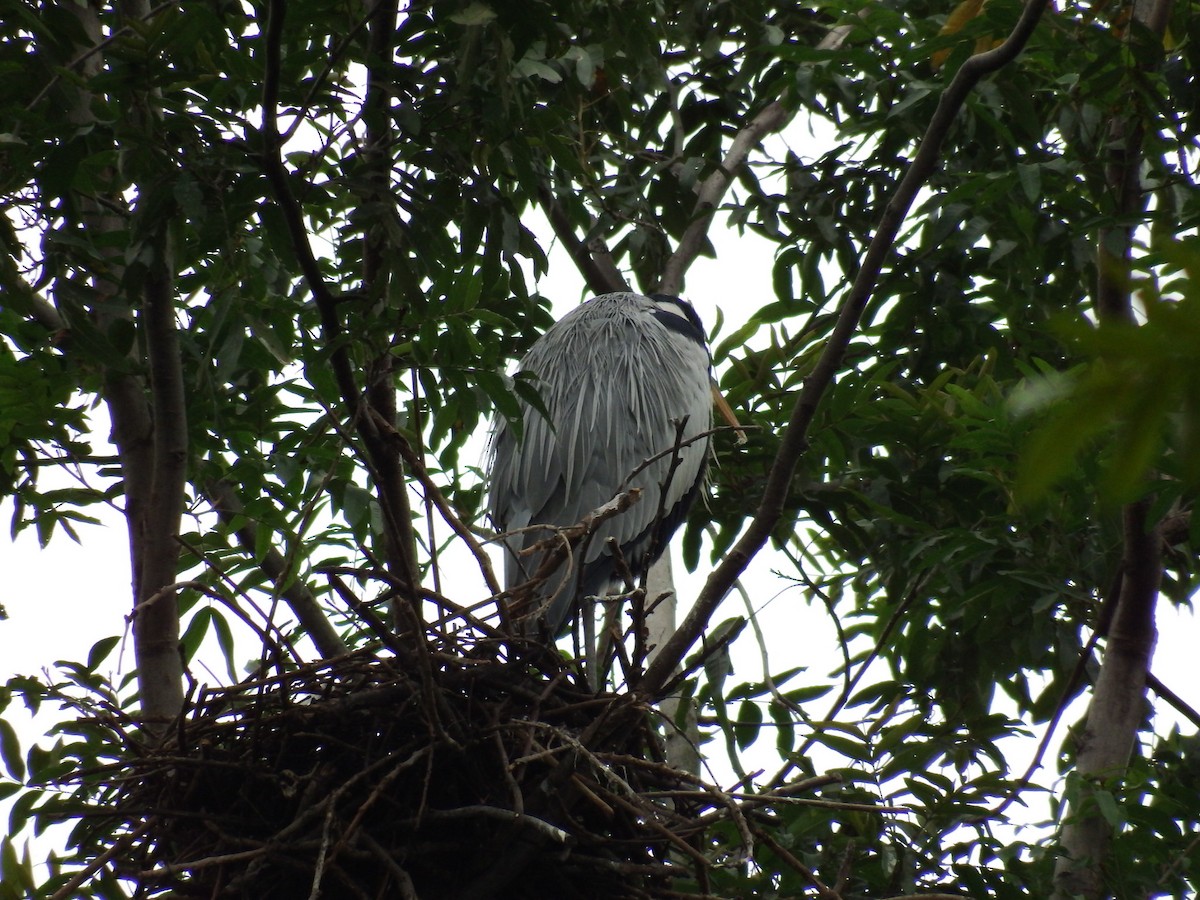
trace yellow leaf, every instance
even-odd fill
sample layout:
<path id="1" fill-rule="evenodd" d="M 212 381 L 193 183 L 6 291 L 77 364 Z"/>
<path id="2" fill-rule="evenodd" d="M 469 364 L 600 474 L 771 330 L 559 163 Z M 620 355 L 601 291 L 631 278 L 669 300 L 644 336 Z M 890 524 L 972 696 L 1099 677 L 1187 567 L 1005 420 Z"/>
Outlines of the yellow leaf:
<path id="1" fill-rule="evenodd" d="M 968 22 L 980 15 L 986 0 L 960 0 L 939 32 L 939 36 L 947 36 L 956 34 L 964 28 Z M 935 71 L 943 65 L 951 52 L 948 47 L 934 52 L 931 56 L 931 63 Z"/>

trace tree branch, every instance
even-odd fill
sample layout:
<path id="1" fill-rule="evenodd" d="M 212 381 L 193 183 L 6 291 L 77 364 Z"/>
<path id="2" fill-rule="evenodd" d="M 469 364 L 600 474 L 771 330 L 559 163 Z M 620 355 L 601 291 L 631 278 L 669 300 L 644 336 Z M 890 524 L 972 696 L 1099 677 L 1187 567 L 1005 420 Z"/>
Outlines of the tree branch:
<path id="1" fill-rule="evenodd" d="M 397 30 L 398 0 L 366 0 L 365 9 L 368 22 L 367 49 L 367 78 L 363 112 L 365 139 L 363 156 L 368 185 L 366 206 L 379 211 L 378 216 L 393 216 L 396 202 L 391 186 L 391 161 L 389 153 L 393 137 L 390 109 L 393 45 Z M 382 435 L 369 441 L 377 490 L 389 524 L 383 538 L 384 554 L 395 575 L 415 588 L 420 580 L 412 516 L 403 463 Z M 389 258 L 396 255 L 397 247 L 386 238 L 390 228 L 382 227 L 375 216 L 368 216 L 363 227 L 363 289 L 372 312 L 388 310 L 392 288 Z M 391 425 L 397 421 L 396 381 L 398 362 L 389 345 L 382 348 L 369 365 L 365 395 L 370 414 Z M 378 434 L 378 420 L 362 423 L 374 434 Z M 420 612 L 415 591 L 408 593 L 407 600 Z M 404 310 L 396 310 L 394 316 L 402 318 Z"/>
<path id="2" fill-rule="evenodd" d="M 587 240 L 582 240 L 576 236 L 573 225 L 562 202 L 545 186 L 541 190 L 541 203 L 556 237 L 563 243 L 579 271 L 584 277 L 590 290 L 597 294 L 628 291 L 630 286 L 616 265 L 606 244 L 601 237 L 595 236 Z"/>
<path id="3" fill-rule="evenodd" d="M 1122 511 L 1124 552 L 1119 586 L 1102 663 L 1079 742 L 1076 772 L 1080 777 L 1079 792 L 1073 799 L 1059 839 L 1064 852 L 1054 867 L 1055 896 L 1099 900 L 1106 895 L 1104 868 L 1112 836 L 1112 826 L 1095 806 L 1095 787 L 1123 776 L 1143 720 L 1149 670 L 1156 638 L 1155 610 L 1162 573 L 1162 523 L 1149 521 L 1149 500 L 1127 504 Z M 1115 114 L 1110 121 L 1105 176 L 1114 204 L 1112 219 L 1118 224 L 1098 230 L 1095 311 L 1101 323 L 1135 324 L 1130 274 L 1136 225 L 1146 203 L 1141 174 L 1145 123 L 1136 109 Z M 1134 0 L 1131 4 L 1132 19 L 1154 36 L 1157 52 L 1141 58 L 1140 70 L 1151 71 L 1161 62 L 1163 37 L 1173 0 Z"/>
<path id="4" fill-rule="evenodd" d="M 177 580 L 180 547 L 176 539 L 185 507 L 185 493 L 189 455 L 185 394 L 176 321 L 169 235 L 162 233 L 156 238 L 144 288 L 144 307 L 140 315 L 149 366 L 152 413 L 153 467 L 148 501 L 140 512 L 138 524 L 143 551 L 133 629 L 143 716 L 170 719 L 179 714 L 183 704 L 182 669 L 179 647 L 179 615 L 176 591 L 163 589 Z M 157 594 L 159 599 L 152 604 L 143 602 Z"/>
<path id="5" fill-rule="evenodd" d="M 766 135 L 783 127 L 795 113 L 777 100 L 768 104 L 738 131 L 718 169 L 706 178 L 699 188 L 691 222 L 685 230 L 677 247 L 666 263 L 658 287 L 659 292 L 677 296 L 681 291 L 685 273 L 698 255 L 703 246 L 716 209 L 738 170 Z"/>
<path id="6" fill-rule="evenodd" d="M 282 35 L 287 0 L 270 0 L 265 31 L 265 68 L 263 85 L 262 138 L 262 160 L 264 171 L 287 228 L 301 273 L 318 309 L 332 369 L 351 420 L 357 423 L 360 419 L 361 396 L 354 379 L 353 370 L 342 339 L 342 330 L 337 310 L 338 298 L 326 282 L 310 243 L 300 204 L 291 192 L 287 171 L 282 158 L 282 143 L 278 125 L 278 105 L 281 75 Z"/>
<path id="7" fill-rule="evenodd" d="M 1112 835 L 1112 826 L 1094 805 L 1093 788 L 1120 777 L 1125 770 L 1145 713 L 1146 684 L 1156 635 L 1154 612 L 1162 571 L 1159 532 L 1147 523 L 1148 501 L 1139 501 L 1124 508 L 1126 569 L 1103 660 L 1083 730 L 1079 737 L 1076 770 L 1083 780 L 1077 799 L 1073 801 L 1060 841 L 1064 852 L 1055 869 L 1056 897 L 1084 897 L 1093 900 L 1106 896 L 1103 867 Z"/>
<path id="8" fill-rule="evenodd" d="M 385 542 L 389 565 L 409 584 L 415 588 L 420 579 L 411 555 L 405 548 L 411 548 L 411 522 L 402 475 L 397 474 L 395 457 L 374 426 L 374 421 L 364 409 L 364 399 L 357 385 L 338 312 L 338 298 L 325 280 L 311 245 L 300 205 L 291 191 L 287 171 L 282 158 L 282 143 L 278 126 L 278 105 L 281 75 L 282 35 L 287 0 L 270 0 L 266 26 L 266 60 L 263 89 L 262 138 L 264 171 L 287 227 L 301 272 L 318 309 L 331 366 L 350 420 L 364 445 L 371 475 L 378 489 L 380 503 L 389 531 L 395 540 Z M 415 592 L 408 598 L 419 614 L 419 606 Z"/>
<path id="9" fill-rule="evenodd" d="M 269 577 L 323 657 L 330 658 L 346 654 L 349 649 L 327 617 L 307 585 L 297 578 L 286 584 L 289 571 L 287 561 L 277 549 L 271 547 L 259 563 L 260 569 Z M 215 479 L 205 484 L 204 489 L 214 509 L 223 523 L 233 529 L 238 542 L 247 552 L 254 553 L 258 545 L 258 529 L 255 523 L 243 517 L 244 508 L 232 485 L 222 479 Z M 244 519 L 240 524 L 236 524 L 239 517 Z"/>
<path id="10" fill-rule="evenodd" d="M 781 445 L 767 479 L 760 505 L 743 535 L 710 576 L 691 610 L 646 672 L 640 687 L 644 693 L 654 696 L 704 630 L 710 617 L 753 557 L 762 549 L 781 515 L 797 460 L 808 444 L 807 435 L 821 397 L 832 382 L 868 302 L 900 228 L 915 197 L 936 166 L 942 144 L 960 108 L 980 78 L 1003 67 L 1016 58 L 1034 30 L 1049 0 L 1029 0 L 1008 38 L 996 48 L 967 59 L 943 93 L 915 157 L 885 209 L 828 342 L 799 395 L 782 438 Z"/>
<path id="11" fill-rule="evenodd" d="M 101 391 L 112 421 L 112 436 L 121 464 L 131 565 L 134 641 L 142 714 L 149 720 L 159 722 L 176 717 L 182 705 L 182 665 L 178 645 L 178 612 L 174 591 L 162 590 L 176 582 L 179 548 L 176 539 L 183 510 L 188 457 L 188 443 L 182 373 L 176 326 L 169 236 L 161 225 L 150 232 L 145 276 L 140 286 L 139 347 L 129 351 L 132 366 L 105 367 Z M 80 217 L 71 223 L 87 234 L 96 249 L 91 279 L 96 298 L 88 311 L 103 334 L 119 320 L 134 324 L 134 305 L 122 294 L 130 288 L 125 259 L 131 248 L 125 244 L 129 213 L 127 203 L 119 196 L 103 199 L 81 193 L 75 198 Z M 70 65 L 78 67 L 82 80 L 72 92 L 73 104 L 67 119 L 82 128 L 95 126 L 89 82 L 103 72 L 104 31 L 96 4 L 77 4 L 69 7 L 87 40 Z M 149 6 L 123 10 L 131 17 L 149 16 Z M 147 94 L 142 109 L 155 109 L 153 94 Z M 149 367 L 149 384 L 138 372 L 144 363 Z M 155 125 L 144 119 L 136 123 L 149 132 Z"/>

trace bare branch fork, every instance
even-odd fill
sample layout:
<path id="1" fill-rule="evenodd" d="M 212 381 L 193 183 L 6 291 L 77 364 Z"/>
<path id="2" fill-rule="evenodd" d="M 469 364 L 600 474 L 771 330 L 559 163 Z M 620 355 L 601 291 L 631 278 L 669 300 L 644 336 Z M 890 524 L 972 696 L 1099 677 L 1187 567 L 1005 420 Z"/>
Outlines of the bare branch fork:
<path id="1" fill-rule="evenodd" d="M 605 612 L 604 623 L 599 642 L 594 642 L 589 631 L 587 645 L 592 660 L 589 667 L 594 689 L 599 690 L 610 649 L 616 647 L 624 662 L 626 683 L 634 683 L 643 668 L 648 650 L 646 643 L 646 615 L 671 594 L 659 598 L 647 609 L 644 603 L 649 573 L 647 568 L 642 570 L 639 589 L 615 539 L 610 537 L 608 541 L 609 549 L 619 575 L 628 589 L 632 591 L 632 624 L 634 647 L 632 660 L 625 659 L 624 648 L 610 626 L 614 625 L 619 611 L 619 604 L 611 604 Z M 668 493 L 682 460 L 682 449 L 706 437 L 712 430 L 688 439 L 683 438 L 688 417 L 675 420 L 675 437 L 671 447 L 642 462 L 622 483 L 621 489 L 627 487 L 637 475 L 654 461 L 669 455 L 670 460 L 667 472 L 658 486 L 658 502 L 649 527 L 650 540 L 644 558 L 653 559 L 657 557 L 660 544 L 659 525 L 664 521 Z M 594 624 L 590 611 L 584 624 L 590 627 Z"/>
<path id="2" fill-rule="evenodd" d="M 885 208 L 854 283 L 841 308 L 838 320 L 818 361 L 797 398 L 778 453 L 768 477 L 760 506 L 741 538 L 712 573 L 688 615 L 661 650 L 639 687 L 646 695 L 656 696 L 691 646 L 696 642 L 715 610 L 751 560 L 762 549 L 780 517 L 799 455 L 807 448 L 807 435 L 820 399 L 833 381 L 916 193 L 934 171 L 943 142 L 958 112 L 979 79 L 1013 61 L 1028 41 L 1049 0 L 1028 0 L 1018 21 L 1005 41 L 994 49 L 972 56 L 962 65 L 941 97 L 912 163 Z"/>
<path id="3" fill-rule="evenodd" d="M 518 552 L 518 556 L 525 557 L 546 553 L 538 570 L 525 585 L 519 586 L 518 592 L 545 581 L 571 552 L 577 546 L 591 535 L 599 525 L 608 519 L 625 511 L 641 499 L 642 489 L 630 486 L 635 477 L 655 462 L 667 457 L 675 458 L 682 449 L 719 433 L 744 431 L 744 426 L 718 426 L 684 439 L 677 437 L 672 446 L 645 459 L 633 469 L 618 488 L 614 497 L 571 526 L 556 529 L 554 534 Z M 459 533 L 468 538 L 468 543 L 482 566 L 486 556 L 466 527 Z M 654 521 L 660 521 L 664 512 L 662 498 L 678 463 L 673 462 L 666 482 L 660 486 L 660 503 Z M 534 524 L 508 533 L 514 534 L 550 528 L 540 524 Z"/>
<path id="4" fill-rule="evenodd" d="M 630 488 L 619 492 L 610 500 L 583 517 L 580 521 L 570 526 L 554 529 L 554 534 L 517 552 L 519 556 L 526 557 L 541 553 L 545 554 L 537 570 L 529 580 L 508 593 L 522 594 L 546 581 L 579 544 L 592 534 L 597 527 L 605 521 L 625 511 L 641 500 L 641 488 Z M 536 524 L 509 533 L 513 534 L 546 529 L 551 526 Z M 551 597 L 541 602 L 543 606 L 555 598 Z"/>

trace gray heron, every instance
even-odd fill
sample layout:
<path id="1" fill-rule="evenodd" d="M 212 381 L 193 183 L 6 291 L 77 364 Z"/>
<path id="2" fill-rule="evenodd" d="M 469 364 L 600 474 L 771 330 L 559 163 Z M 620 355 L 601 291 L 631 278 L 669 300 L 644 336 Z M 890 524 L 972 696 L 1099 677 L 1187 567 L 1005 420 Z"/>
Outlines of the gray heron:
<path id="1" fill-rule="evenodd" d="M 517 555 L 550 535 L 545 527 L 570 527 L 610 500 L 626 484 L 643 490 L 640 502 L 601 523 L 539 589 L 540 610 L 526 621 L 525 633 L 536 633 L 539 627 L 552 638 L 560 636 L 582 597 L 603 596 L 621 585 L 607 541 L 613 537 L 633 575 L 639 578 L 663 552 L 701 490 L 707 460 L 714 399 L 710 353 L 701 321 L 691 305 L 678 297 L 620 292 L 597 296 L 569 312 L 537 340 L 519 364 L 518 372 L 531 374 L 547 415 L 522 401 L 522 438 L 501 416 L 492 437 L 489 507 L 493 523 L 505 537 L 505 590 L 510 590 L 530 580 L 539 567 L 542 554 Z M 634 476 L 635 469 L 657 456 Z"/>

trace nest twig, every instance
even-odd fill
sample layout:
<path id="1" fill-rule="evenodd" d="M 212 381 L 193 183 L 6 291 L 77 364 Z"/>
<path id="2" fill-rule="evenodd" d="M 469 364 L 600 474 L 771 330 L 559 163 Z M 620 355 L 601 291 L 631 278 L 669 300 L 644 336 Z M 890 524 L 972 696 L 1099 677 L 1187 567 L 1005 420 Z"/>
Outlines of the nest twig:
<path id="1" fill-rule="evenodd" d="M 703 869 L 714 863 L 698 816 L 727 807 L 719 792 L 706 793 L 695 778 L 662 763 L 652 713 L 626 696 L 592 694 L 557 655 L 543 650 L 532 658 L 431 653 L 433 686 L 394 657 L 362 652 L 221 689 L 201 691 L 171 735 L 153 750 L 141 745 L 110 767 L 81 777 L 116 789 L 117 803 L 106 810 L 139 827 L 126 841 L 116 871 L 140 884 L 144 896 L 217 897 L 657 897 L 682 880 L 703 882 Z M 685 798 L 664 803 L 665 791 Z"/>
<path id="2" fill-rule="evenodd" d="M 175 728 L 155 743 L 110 704 L 94 712 L 125 745 L 108 768 L 73 775 L 78 796 L 91 802 L 78 843 L 104 847 L 119 839 L 121 852 L 91 858 L 139 887 L 139 896 L 294 898 L 527 898 L 708 896 L 712 867 L 740 864 L 753 853 L 756 830 L 749 817 L 771 799 L 734 797 L 663 761 L 657 714 L 636 694 L 594 694 L 576 668 L 550 646 L 464 625 L 459 631 L 431 629 L 422 641 L 409 633 L 376 647 L 217 689 L 199 689 Z"/>

